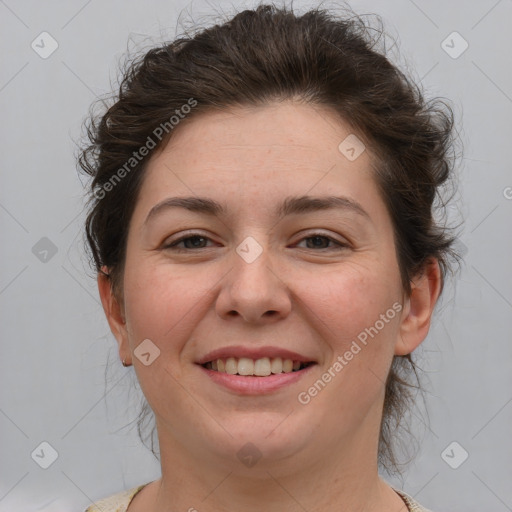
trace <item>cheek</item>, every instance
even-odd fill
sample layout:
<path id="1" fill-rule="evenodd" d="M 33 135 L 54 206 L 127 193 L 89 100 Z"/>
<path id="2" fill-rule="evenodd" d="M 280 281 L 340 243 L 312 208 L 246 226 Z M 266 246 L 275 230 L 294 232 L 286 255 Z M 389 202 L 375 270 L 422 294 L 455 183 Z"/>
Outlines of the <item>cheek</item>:
<path id="1" fill-rule="evenodd" d="M 304 294 L 308 297 L 307 308 L 311 310 L 309 317 L 320 337 L 320 343 L 328 347 L 329 359 L 324 362 L 321 373 L 306 382 L 300 400 L 310 400 L 319 421 L 329 425 L 334 435 L 338 435 L 339 419 L 351 417 L 354 425 L 362 421 L 369 408 L 383 397 L 386 378 L 392 361 L 395 342 L 399 333 L 399 322 L 401 306 L 399 281 L 382 277 L 384 273 L 353 267 L 351 271 L 334 273 L 327 279 L 314 280 L 306 279 L 303 284 Z"/>
<path id="2" fill-rule="evenodd" d="M 154 266 L 147 264 L 128 268 L 125 275 L 125 293 L 126 315 L 130 346 L 134 354 L 134 366 L 140 386 L 147 400 L 154 411 L 167 415 L 187 405 L 187 393 L 181 394 L 181 387 L 177 384 L 183 376 L 183 367 L 181 358 L 184 349 L 190 342 L 198 322 L 198 316 L 205 313 L 202 305 L 206 304 L 209 286 L 203 281 L 191 277 L 190 273 L 183 275 L 168 266 Z M 137 360 L 137 347 L 148 338 L 158 349 L 158 356 L 148 367 Z"/>
<path id="3" fill-rule="evenodd" d="M 348 264 L 336 271 L 327 273 L 322 276 L 304 276 L 300 286 L 302 291 L 296 291 L 307 303 L 307 307 L 315 314 L 311 316 L 318 319 L 318 325 L 323 326 L 322 333 L 324 340 L 329 340 L 333 350 L 345 350 L 346 344 L 379 321 L 378 326 L 383 335 L 387 333 L 392 334 L 395 330 L 397 313 L 394 309 L 386 317 L 386 313 L 400 297 L 400 290 L 398 273 L 394 270 L 385 271 L 381 266 L 369 263 Z M 379 320 L 382 314 L 387 318 L 383 329 Z"/>
<path id="4" fill-rule="evenodd" d="M 361 413 L 378 400 L 384 391 L 384 385 L 392 361 L 395 343 L 399 332 L 400 288 L 398 274 L 392 270 L 384 272 L 382 266 L 371 264 L 365 265 L 346 265 L 343 269 L 321 279 L 305 279 L 303 283 L 304 294 L 308 297 L 307 307 L 313 312 L 309 316 L 320 336 L 319 341 L 326 348 L 328 356 L 323 365 L 324 376 L 329 382 L 324 390 L 322 383 L 317 383 L 318 375 L 308 383 L 313 394 L 320 390 L 315 398 L 319 413 L 322 417 L 324 408 L 341 415 L 354 414 L 355 403 Z"/>
<path id="5" fill-rule="evenodd" d="M 141 341 L 147 338 L 157 345 L 162 354 L 166 354 L 165 364 L 169 367 L 178 367 L 180 353 L 190 340 L 201 316 L 205 315 L 205 308 L 211 307 L 212 289 L 219 276 L 213 272 L 203 272 L 199 275 L 196 269 L 180 269 L 176 266 L 147 261 L 139 265 L 127 263 L 125 277 L 125 303 L 127 323 L 130 336 L 130 345 L 133 351 Z M 174 368 L 173 372 L 178 371 L 178 368 Z"/>

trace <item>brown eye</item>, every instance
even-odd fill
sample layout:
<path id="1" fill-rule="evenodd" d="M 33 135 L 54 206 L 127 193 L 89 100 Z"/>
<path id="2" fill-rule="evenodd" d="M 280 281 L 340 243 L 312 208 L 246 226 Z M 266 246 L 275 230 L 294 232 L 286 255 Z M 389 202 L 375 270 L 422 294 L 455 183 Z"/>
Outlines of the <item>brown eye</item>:
<path id="1" fill-rule="evenodd" d="M 164 246 L 164 249 L 175 249 L 179 251 L 188 250 L 201 249 L 206 248 L 205 243 L 210 239 L 202 235 L 189 235 L 180 238 Z M 179 247 L 180 244 L 185 244 L 181 247 Z"/>
<path id="2" fill-rule="evenodd" d="M 348 247 L 348 244 L 343 243 L 323 234 L 313 234 L 304 238 L 300 241 L 311 241 L 307 243 L 307 249 L 318 249 L 322 250 L 337 249 Z M 329 247 L 329 243 L 335 244 L 330 246 Z"/>

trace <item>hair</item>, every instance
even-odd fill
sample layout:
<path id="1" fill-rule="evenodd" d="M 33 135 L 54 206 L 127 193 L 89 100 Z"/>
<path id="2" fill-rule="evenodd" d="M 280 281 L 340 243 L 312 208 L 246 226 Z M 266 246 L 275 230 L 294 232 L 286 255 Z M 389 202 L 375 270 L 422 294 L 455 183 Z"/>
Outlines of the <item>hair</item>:
<path id="1" fill-rule="evenodd" d="M 104 265 L 116 297 L 121 298 L 128 229 L 150 155 L 139 159 L 134 158 L 150 140 L 156 148 L 164 147 L 175 131 L 172 116 L 182 125 L 211 110 L 226 110 L 239 106 L 258 106 L 298 98 L 306 104 L 326 107 L 351 127 L 375 159 L 374 177 L 392 220 L 397 257 L 404 295 L 411 293 L 411 280 L 425 269 L 426 264 L 434 259 L 439 262 L 443 284 L 450 265 L 455 238 L 445 223 L 435 220 L 435 213 L 446 206 L 440 191 L 454 173 L 454 116 L 449 104 L 438 97 L 426 102 L 419 86 L 388 60 L 385 51 L 374 49 L 384 31 L 367 26 L 362 15 L 337 16 L 324 10 L 313 9 L 299 16 L 285 6 L 261 5 L 253 10 L 244 10 L 222 24 L 208 27 L 153 48 L 127 62 L 114 103 L 99 115 L 90 114 L 85 125 L 88 139 L 79 156 L 79 166 L 90 178 L 88 214 L 85 225 L 87 242 L 96 272 L 101 273 Z M 409 355 L 394 357 L 386 383 L 377 462 L 388 472 L 400 473 L 393 442 L 406 414 L 414 403 L 413 389 L 422 389 L 413 357 Z M 139 419 L 139 432 L 149 410 L 146 403 Z M 184 105 L 196 105 L 186 110 Z"/>

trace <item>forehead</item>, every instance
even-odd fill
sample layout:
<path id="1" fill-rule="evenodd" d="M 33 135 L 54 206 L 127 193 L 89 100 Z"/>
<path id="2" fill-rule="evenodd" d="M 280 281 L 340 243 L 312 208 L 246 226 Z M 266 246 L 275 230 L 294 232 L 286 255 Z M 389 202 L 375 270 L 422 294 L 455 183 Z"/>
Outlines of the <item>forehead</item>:
<path id="1" fill-rule="evenodd" d="M 159 156 L 172 151 L 175 158 L 192 157 L 203 153 L 215 151 L 218 157 L 222 157 L 222 153 L 229 152 L 228 158 L 232 158 L 237 152 L 250 153 L 263 159 L 267 154 L 282 155 L 287 159 L 298 161 L 308 153 L 312 159 L 319 159 L 321 154 L 340 156 L 338 145 L 350 135 L 354 136 L 354 130 L 332 110 L 320 105 L 302 104 L 290 101 L 258 106 L 237 107 L 224 111 L 211 111 L 199 114 L 190 121 L 185 120 L 178 128 L 169 142 Z M 295 151 L 299 151 L 300 157 L 294 157 Z M 194 147 L 194 154 L 189 153 L 190 147 Z"/>
<path id="2" fill-rule="evenodd" d="M 374 209 L 379 194 L 373 179 L 373 156 L 356 144 L 357 158 L 347 158 L 345 140 L 353 145 L 355 136 L 350 126 L 325 107 L 287 102 L 258 107 L 242 107 L 225 111 L 201 113 L 179 126 L 168 144 L 153 155 L 147 166 L 137 208 L 147 211 L 155 204 L 171 194 L 176 196 L 209 195 L 226 204 L 231 204 L 235 210 L 241 207 L 270 209 L 270 204 L 281 200 L 283 195 L 348 195 Z"/>

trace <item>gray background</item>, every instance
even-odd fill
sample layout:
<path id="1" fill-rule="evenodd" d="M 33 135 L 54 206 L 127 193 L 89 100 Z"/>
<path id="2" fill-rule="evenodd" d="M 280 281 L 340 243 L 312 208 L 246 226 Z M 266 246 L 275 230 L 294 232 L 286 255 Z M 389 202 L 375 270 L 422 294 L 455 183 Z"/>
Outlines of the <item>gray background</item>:
<path id="1" fill-rule="evenodd" d="M 0 511 L 80 511 L 93 500 L 160 477 L 158 461 L 139 442 L 135 429 L 122 428 L 135 418 L 140 398 L 132 369 L 124 370 L 118 360 L 115 341 L 109 330 L 100 305 L 95 282 L 82 249 L 83 188 L 75 170 L 73 141 L 79 137 L 83 118 L 95 97 L 109 92 L 115 80 L 118 60 L 125 51 L 130 33 L 139 48 L 174 37 L 178 15 L 184 7 L 199 22 L 216 9 L 204 2 L 152 1 L 0 1 L 0 32 L 3 60 L 0 70 L 1 150 L 0 226 L 2 235 L 0 281 L 1 343 L 0 432 L 1 430 Z M 427 94 L 448 97 L 454 105 L 465 156 L 459 161 L 460 189 L 450 215 L 466 219 L 462 240 L 466 263 L 457 281 L 448 285 L 429 336 L 417 353 L 424 365 L 430 428 L 422 425 L 426 417 L 416 413 L 414 429 L 420 445 L 420 453 L 404 474 L 404 480 L 387 479 L 435 511 L 512 511 L 512 443 L 510 438 L 512 418 L 512 269 L 511 262 L 512 162 L 511 0 L 453 1 L 350 1 L 357 13 L 380 13 L 391 36 L 398 37 L 403 63 L 423 85 Z M 51 56 L 43 60 L 30 46 L 42 31 L 48 31 L 60 46 Z M 470 46 L 455 59 L 442 48 L 442 41 L 457 30 Z M 52 456 L 48 448 L 37 448 L 46 440 L 59 454 L 48 470 L 39 466 Z M 458 53 L 462 42 L 453 38 L 446 42 Z M 462 459 L 464 449 L 470 456 L 455 470 L 451 468 Z M 299 10 L 314 3 L 295 2 Z M 46 236 L 58 251 L 53 255 L 49 246 Z M 236 7 L 255 5 L 234 1 Z M 231 12 L 230 2 L 222 3 L 226 11 Z"/>

